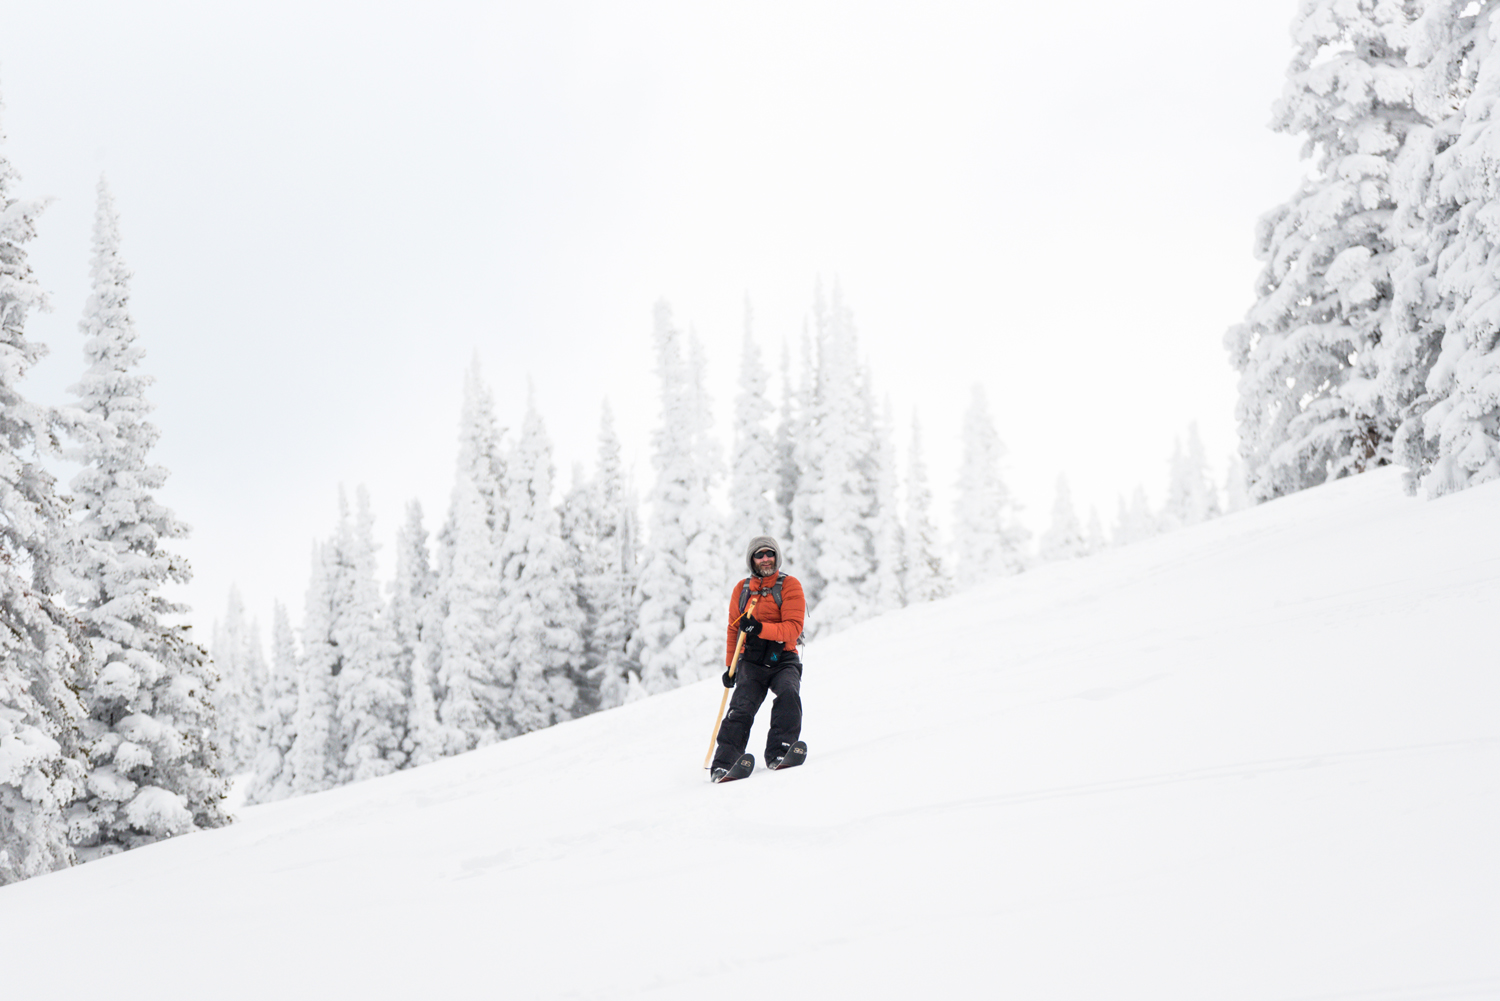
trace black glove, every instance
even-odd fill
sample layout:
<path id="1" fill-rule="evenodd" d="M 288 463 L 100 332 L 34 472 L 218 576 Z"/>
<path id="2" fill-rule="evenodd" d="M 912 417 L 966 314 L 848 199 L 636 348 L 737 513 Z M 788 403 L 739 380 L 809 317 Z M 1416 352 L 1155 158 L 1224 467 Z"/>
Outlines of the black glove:
<path id="1" fill-rule="evenodd" d="M 763 624 L 752 615 L 747 614 L 741 618 L 738 628 L 745 636 L 747 640 L 755 637 L 760 633 Z"/>
<path id="2" fill-rule="evenodd" d="M 727 668 L 721 677 L 721 681 L 726 689 L 732 689 L 735 684 L 735 679 Z"/>

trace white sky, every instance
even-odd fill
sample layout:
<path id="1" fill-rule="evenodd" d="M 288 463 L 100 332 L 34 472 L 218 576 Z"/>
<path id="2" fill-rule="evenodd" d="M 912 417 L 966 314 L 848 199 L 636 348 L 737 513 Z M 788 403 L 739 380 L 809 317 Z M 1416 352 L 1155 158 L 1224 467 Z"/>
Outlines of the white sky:
<path id="1" fill-rule="evenodd" d="M 311 544 L 334 528 L 338 484 L 369 486 L 387 555 L 406 500 L 421 498 L 432 530 L 447 507 L 463 369 L 477 350 L 506 425 L 517 427 L 531 378 L 565 486 L 573 462 L 592 463 L 600 399 L 610 396 L 639 487 L 650 482 L 647 436 L 657 414 L 650 339 L 652 301 L 663 295 L 706 343 L 726 455 L 746 293 L 771 365 L 785 337 L 795 349 L 817 277 L 842 283 L 881 393 L 891 396 L 902 431 L 919 412 L 943 517 L 970 383 L 984 384 L 1031 527 L 1045 527 L 1057 473 L 1110 524 L 1116 496 L 1142 482 L 1159 497 L 1173 440 L 1195 419 L 1220 471 L 1233 443 L 1233 381 L 1220 340 L 1252 298 L 1254 220 L 1298 183 L 1298 142 L 1264 128 L 1285 72 L 1294 0 L 1227 5 L 1178 0 L 1053 4 L 763 2 L 753 5 L 682 3 L 130 3 L 0 0 L 0 119 L 25 197 L 51 197 L 31 259 L 55 306 L 28 328 L 54 352 L 26 384 L 34 398 L 61 403 L 79 371 L 95 181 L 105 172 L 117 198 L 161 439 L 155 457 L 173 472 L 163 498 L 192 526 L 194 622 L 209 628 L 234 581 L 265 626 L 276 597 L 300 620 Z"/>

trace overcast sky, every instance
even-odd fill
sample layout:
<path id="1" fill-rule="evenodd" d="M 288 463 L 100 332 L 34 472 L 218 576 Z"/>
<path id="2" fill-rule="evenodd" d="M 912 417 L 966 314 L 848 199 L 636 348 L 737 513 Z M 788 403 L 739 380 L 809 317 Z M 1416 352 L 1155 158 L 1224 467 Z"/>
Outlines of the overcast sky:
<path id="1" fill-rule="evenodd" d="M 912 412 L 920 414 L 944 521 L 968 386 L 982 383 L 1010 455 L 1008 473 L 1034 530 L 1046 527 L 1056 475 L 1067 472 L 1085 518 L 1091 502 L 1109 526 L 1117 496 L 1142 483 L 1159 498 L 1174 438 L 1196 420 L 1220 474 L 1233 444 L 1234 379 L 1220 341 L 1252 297 L 1254 219 L 1292 191 L 1302 173 L 1297 142 L 1264 127 L 1284 77 L 1295 0 L 1210 5 L 1194 0 L 1052 4 L 940 3 L 343 3 L 0 0 L 0 83 L 7 156 L 22 174 L 21 195 L 50 198 L 31 257 L 54 308 L 28 326 L 53 352 L 25 384 L 33 398 L 62 403 L 79 372 L 95 182 L 105 173 L 117 199 L 161 440 L 155 457 L 173 472 L 163 497 L 195 530 L 185 548 L 198 576 L 184 594 L 201 629 L 220 616 L 233 581 L 266 627 L 276 597 L 300 620 L 312 543 L 334 529 L 339 484 L 369 486 L 387 559 L 405 501 L 420 498 L 433 530 L 448 506 L 463 369 L 477 352 L 506 426 L 518 427 L 530 378 L 566 484 L 574 462 L 592 463 L 600 400 L 610 397 L 639 487 L 650 484 L 647 437 L 657 413 L 650 340 L 652 302 L 663 296 L 705 343 L 726 456 L 746 294 L 769 362 L 800 337 L 818 279 L 842 284 L 881 393 L 895 405 L 902 453 Z"/>

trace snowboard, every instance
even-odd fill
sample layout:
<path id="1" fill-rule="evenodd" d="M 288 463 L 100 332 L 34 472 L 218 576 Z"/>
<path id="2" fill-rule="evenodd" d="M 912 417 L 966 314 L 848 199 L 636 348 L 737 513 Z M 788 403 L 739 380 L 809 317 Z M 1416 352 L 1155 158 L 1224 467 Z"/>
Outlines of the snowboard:
<path id="1" fill-rule="evenodd" d="M 807 747 L 805 742 L 799 740 L 792 744 L 785 756 L 778 760 L 768 762 L 768 768 L 772 770 L 778 770 L 797 766 L 802 764 L 806 761 Z"/>
<path id="2" fill-rule="evenodd" d="M 750 775 L 755 765 L 755 758 L 753 754 L 747 753 L 742 755 L 728 771 L 725 775 L 715 779 L 710 779 L 715 782 L 724 782 L 742 779 Z"/>

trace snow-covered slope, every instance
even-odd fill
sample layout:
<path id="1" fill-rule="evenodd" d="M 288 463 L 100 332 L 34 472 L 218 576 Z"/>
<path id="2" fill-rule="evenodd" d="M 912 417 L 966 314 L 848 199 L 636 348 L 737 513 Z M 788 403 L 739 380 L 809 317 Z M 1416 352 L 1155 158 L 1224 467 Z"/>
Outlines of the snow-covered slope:
<path id="1" fill-rule="evenodd" d="M 730 998 L 1411 999 L 1500 997 L 1500 484 L 1428 503 L 1405 498 L 1393 471 L 1332 485 L 1080 563 L 1054 565 L 952 600 L 881 617 L 806 650 L 807 767 L 712 787 L 700 766 L 721 689 L 712 681 L 415 771 L 244 813 L 236 825 L 0 889 L 0 975 L 6 996 L 90 998 Z"/>

